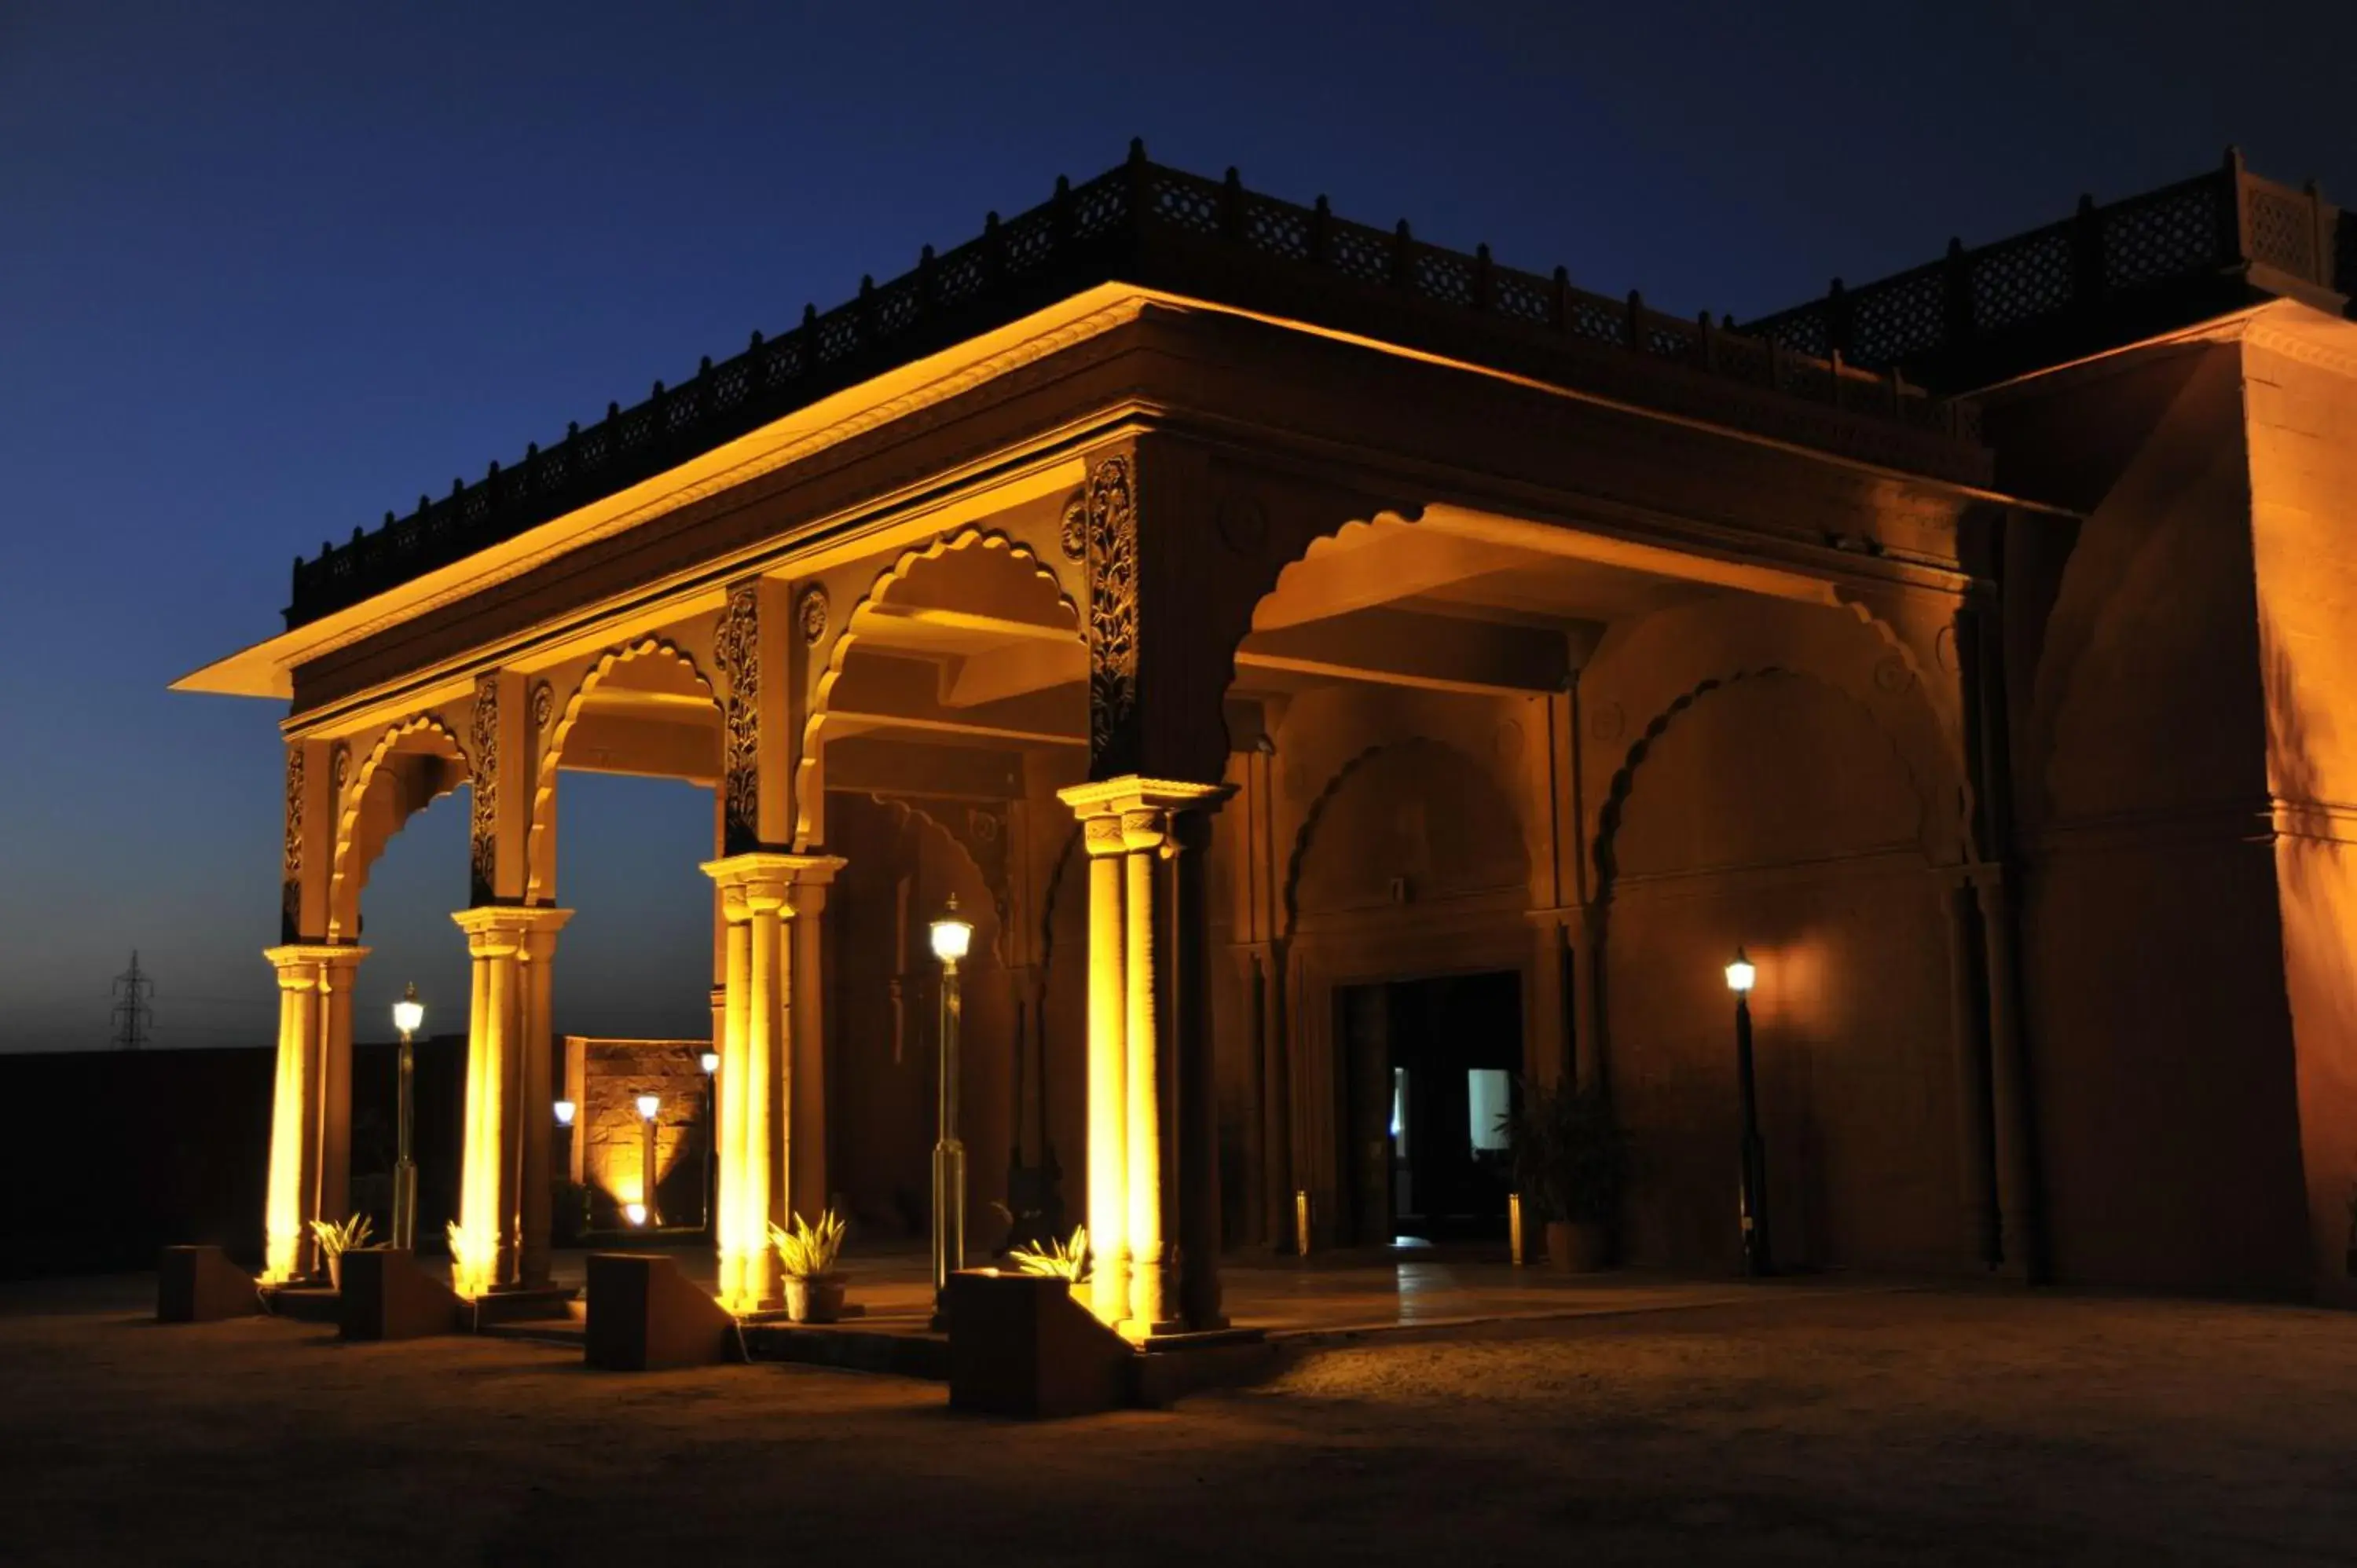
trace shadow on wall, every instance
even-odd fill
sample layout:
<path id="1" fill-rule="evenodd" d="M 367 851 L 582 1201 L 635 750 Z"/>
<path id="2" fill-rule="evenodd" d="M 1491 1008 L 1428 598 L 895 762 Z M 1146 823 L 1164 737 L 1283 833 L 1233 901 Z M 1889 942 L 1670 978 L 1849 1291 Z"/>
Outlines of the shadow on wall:
<path id="1" fill-rule="evenodd" d="M 1738 943 L 1755 959 L 1759 1114 L 1768 1153 L 1769 1206 L 1779 1262 L 1799 1266 L 1967 1267 L 1971 1246 L 1963 1226 L 1946 928 L 1922 845 L 1924 799 L 1899 750 L 1858 702 L 1808 676 L 1770 671 L 1702 691 L 1648 742 L 1598 853 L 1611 898 L 1602 952 L 1609 1069 L 1617 1104 L 1631 1134 L 1633 1167 L 1625 1245 L 1636 1260 L 1684 1267 L 1732 1268 L 1739 1252 L 1734 1197 L 1738 1148 L 1731 1012 L 1723 967 Z"/>

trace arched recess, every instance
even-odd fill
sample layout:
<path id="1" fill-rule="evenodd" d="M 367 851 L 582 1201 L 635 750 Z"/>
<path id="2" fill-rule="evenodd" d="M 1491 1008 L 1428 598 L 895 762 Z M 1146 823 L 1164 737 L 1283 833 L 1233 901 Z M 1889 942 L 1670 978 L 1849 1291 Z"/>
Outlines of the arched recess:
<path id="1" fill-rule="evenodd" d="M 328 897 L 328 941 L 356 940 L 360 925 L 360 898 L 370 869 L 393 835 L 414 813 L 472 779 L 470 759 L 456 734 L 437 714 L 416 714 L 387 728 L 361 760 L 351 764 L 349 751 L 338 748 L 339 766 L 350 769 L 339 787 Z"/>
<path id="2" fill-rule="evenodd" d="M 985 870 L 956 832 L 918 803 L 880 795 L 845 791 L 837 797 L 835 848 L 846 862 L 830 891 L 825 914 L 830 1184 L 845 1196 L 856 1219 L 878 1233 L 922 1233 L 926 1218 L 936 1105 L 942 969 L 931 950 L 929 926 L 952 893 L 975 929 L 968 960 L 961 965 L 961 1134 L 968 1148 L 968 1235 L 976 1243 L 995 1237 L 989 1205 L 1003 1197 L 1012 1123 L 1013 1001 L 996 954 L 1004 938 Z"/>
<path id="3" fill-rule="evenodd" d="M 541 736 L 528 834 L 526 903 L 540 906 L 555 898 L 558 776 L 567 744 L 591 708 L 600 686 L 630 684 L 632 696 L 648 703 L 703 703 L 694 723 L 709 726 L 716 741 L 710 768 L 716 774 L 721 704 L 712 682 L 689 653 L 666 638 L 648 635 L 598 654 L 558 709 L 553 690 L 545 681 L 533 684 L 532 718 Z"/>
<path id="4" fill-rule="evenodd" d="M 1285 929 L 1297 927 L 1304 911 L 1305 883 L 1311 914 L 1378 907 L 1399 899 L 1422 903 L 1508 894 L 1518 906 L 1529 877 L 1529 856 L 1514 800 L 1479 761 L 1453 746 L 1421 736 L 1369 746 L 1339 768 L 1307 811 L 1291 849 L 1281 888 Z"/>
<path id="5" fill-rule="evenodd" d="M 823 750 L 830 725 L 842 730 L 851 699 L 863 697 L 860 724 L 875 721 L 878 701 L 896 700 L 902 717 L 921 724 L 941 724 L 939 710 L 982 710 L 1012 732 L 1042 721 L 1086 734 L 1086 710 L 1077 684 L 1071 713 L 1043 713 L 1058 705 L 1040 695 L 1086 680 L 1087 645 L 1078 605 L 1063 577 L 1027 543 L 999 530 L 969 526 L 904 552 L 869 579 L 847 615 L 823 631 L 813 660 L 805 720 L 794 763 L 795 843 L 807 851 L 825 843 Z M 886 682 L 872 681 L 863 694 L 859 660 L 867 655 L 931 659 L 943 664 L 942 685 L 932 704 L 911 701 L 909 693 L 878 691 Z M 961 682 L 982 694 L 962 702 Z M 825 583 L 820 582 L 816 605 L 826 604 Z"/>
<path id="6" fill-rule="evenodd" d="M 1609 882 L 1608 815 L 1624 799 L 1646 749 L 1674 719 L 1707 692 L 1766 672 L 1786 672 L 1810 680 L 1856 703 L 1900 758 L 1923 805 L 1923 852 L 1934 865 L 1960 864 L 1972 858 L 1971 821 L 1974 795 L 1964 768 L 1962 736 L 1930 689 L 1953 681 L 1944 671 L 1923 670 L 1906 641 L 1862 604 L 1809 606 L 1766 599 L 1712 599 L 1614 624 L 1600 639 L 1578 678 L 1585 734 L 1583 789 L 1588 815 L 1582 832 L 1601 882 Z"/>
<path id="7" fill-rule="evenodd" d="M 1738 1130 L 1724 962 L 1739 943 L 1757 963 L 1758 1114 L 1768 1148 L 1770 1233 L 1783 1264 L 1955 1268 L 1969 1262 L 1960 1159 L 1961 1109 L 1944 885 L 1932 872 L 1956 852 L 1956 831 L 1910 750 L 1855 693 L 1810 672 L 1770 663 L 1704 679 L 1666 703 L 1629 746 L 1599 808 L 1594 937 L 1601 1057 L 1636 1161 L 1622 1240 L 1636 1260 L 1681 1267 L 1731 1265 L 1738 1240 L 1727 1186 Z"/>

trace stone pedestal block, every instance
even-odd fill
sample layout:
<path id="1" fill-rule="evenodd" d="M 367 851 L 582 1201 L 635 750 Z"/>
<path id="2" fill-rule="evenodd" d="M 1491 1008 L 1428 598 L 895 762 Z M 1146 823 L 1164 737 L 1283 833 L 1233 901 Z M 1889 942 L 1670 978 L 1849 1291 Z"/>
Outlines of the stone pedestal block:
<path id="1" fill-rule="evenodd" d="M 469 1326 L 466 1304 L 447 1284 L 427 1273 L 409 1250 L 384 1248 L 350 1251 L 342 1258 L 339 1332 L 344 1340 L 394 1340 L 462 1332 Z"/>
<path id="2" fill-rule="evenodd" d="M 216 1246 L 175 1246 L 165 1248 L 159 1261 L 157 1318 L 159 1322 L 180 1323 L 206 1322 L 259 1313 L 262 1309 L 254 1278 L 229 1260 L 221 1248 Z"/>
<path id="3" fill-rule="evenodd" d="M 588 1257 L 585 1363 L 607 1370 L 639 1371 L 714 1364 L 737 1359 L 735 1320 L 714 1297 L 686 1278 L 672 1257 L 661 1254 L 593 1253 Z"/>
<path id="4" fill-rule="evenodd" d="M 952 1406 L 956 1409 L 1034 1418 L 1071 1416 L 1117 1408 L 1134 1402 L 1136 1351 L 1073 1297 L 1070 1282 L 1059 1278 L 973 1271 L 953 1274 L 947 1284 Z"/>

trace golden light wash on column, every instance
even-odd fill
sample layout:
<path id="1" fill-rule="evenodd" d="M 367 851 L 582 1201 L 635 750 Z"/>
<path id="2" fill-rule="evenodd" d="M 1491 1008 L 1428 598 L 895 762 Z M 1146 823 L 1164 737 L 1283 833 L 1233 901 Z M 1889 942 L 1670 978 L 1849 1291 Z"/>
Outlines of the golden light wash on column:
<path id="1" fill-rule="evenodd" d="M 334 1043 L 329 1026 L 337 1014 L 327 999 L 326 987 L 366 955 L 365 948 L 291 943 L 264 950 L 276 972 L 280 991 L 280 1015 L 264 1221 L 265 1251 L 264 1283 L 283 1283 L 307 1276 L 317 1263 L 308 1221 L 320 1216 L 321 1172 L 338 1151 L 322 1149 L 334 1119 L 328 1097 Z"/>
<path id="2" fill-rule="evenodd" d="M 782 1202 L 796 1103 L 787 1000 L 796 987 L 790 970 L 794 949 L 789 927 L 800 884 L 827 882 L 843 863 L 833 857 L 754 851 L 705 863 L 703 868 L 721 890 L 726 937 L 722 1063 L 719 1071 L 719 1298 L 733 1311 L 755 1311 L 776 1305 L 783 1294 L 768 1227 L 785 1219 Z M 820 980 L 805 976 L 813 994 Z"/>
<path id="3" fill-rule="evenodd" d="M 744 1205 L 739 1197 L 746 1124 L 745 1083 L 748 1044 L 751 935 L 748 913 L 739 886 L 724 884 L 720 889 L 725 924 L 720 1065 L 715 1084 L 718 1110 L 716 1161 L 718 1167 L 716 1225 L 718 1298 L 733 1310 L 746 1309 L 746 1271 L 753 1254 L 767 1238 L 748 1245 L 743 1231 Z"/>
<path id="4" fill-rule="evenodd" d="M 1138 1338 L 1176 1327 L 1168 1311 L 1168 1266 L 1164 1221 L 1162 1065 L 1157 965 L 1157 865 L 1165 848 L 1168 824 L 1162 810 L 1133 804 L 1120 818 L 1125 854 L 1124 915 L 1127 1240 L 1130 1256 L 1129 1309 L 1124 1332 Z"/>
<path id="5" fill-rule="evenodd" d="M 553 960 L 557 934 L 571 918 L 572 910 L 540 907 L 503 909 L 519 932 L 514 1092 L 503 1148 L 508 1153 L 510 1176 L 501 1206 L 502 1221 L 514 1234 L 512 1282 L 530 1288 L 551 1283 L 554 1103 L 557 1096 L 553 1034 Z"/>
<path id="6" fill-rule="evenodd" d="M 1180 1003 L 1199 1030 L 1205 997 L 1174 998 L 1173 987 L 1192 974 L 1200 985 L 1201 963 L 1189 967 L 1178 943 L 1204 940 L 1204 932 L 1178 929 L 1177 813 L 1216 808 L 1230 788 L 1131 776 L 1071 788 L 1059 794 L 1082 820 L 1091 862 L 1089 1214 L 1096 1272 L 1091 1308 L 1128 1337 L 1142 1339 L 1179 1327 L 1169 1241 L 1170 1197 L 1200 1155 L 1180 1148 L 1168 1137 L 1175 1077 L 1168 1068 L 1189 1045 L 1174 1028 Z M 1215 1271 L 1216 1256 L 1209 1254 L 1189 1265 Z"/>
<path id="7" fill-rule="evenodd" d="M 454 1287 L 462 1296 L 480 1295 L 509 1281 L 514 1259 L 508 1133 L 520 1084 L 518 1067 L 517 970 L 522 934 L 503 908 L 479 908 L 455 914 L 452 918 L 467 935 L 473 962 L 466 1101 L 462 1128 L 459 1216 L 450 1233 Z"/>
<path id="8" fill-rule="evenodd" d="M 1129 1262 L 1127 1222 L 1125 996 L 1124 972 L 1123 884 L 1125 851 L 1117 813 L 1091 814 L 1094 805 L 1083 789 L 1064 794 L 1082 815 L 1090 876 L 1090 931 L 1087 1027 L 1088 1222 L 1093 1256 L 1091 1305 L 1094 1316 L 1111 1326 L 1128 1317 Z"/>

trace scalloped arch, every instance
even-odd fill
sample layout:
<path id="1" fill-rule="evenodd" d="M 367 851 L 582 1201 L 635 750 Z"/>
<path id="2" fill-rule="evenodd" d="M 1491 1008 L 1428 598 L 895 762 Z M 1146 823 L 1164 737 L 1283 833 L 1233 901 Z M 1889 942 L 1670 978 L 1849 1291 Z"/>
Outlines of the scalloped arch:
<path id="1" fill-rule="evenodd" d="M 459 736 L 436 714 L 419 714 L 391 725 L 380 736 L 366 757 L 352 772 L 336 809 L 335 835 L 328 894 L 328 939 L 331 943 L 345 940 L 347 925 L 357 925 L 359 894 L 362 885 L 351 862 L 357 827 L 367 791 L 380 768 L 405 736 L 426 733 L 438 736 L 471 782 L 474 764 Z"/>
<path id="2" fill-rule="evenodd" d="M 1333 772 L 1307 809 L 1289 851 L 1281 892 L 1284 931 L 1289 935 L 1297 923 L 1298 886 L 1307 854 L 1329 808 L 1348 782 L 1364 767 L 1380 755 L 1411 746 L 1426 746 L 1450 754 L 1484 777 L 1489 777 L 1480 759 L 1456 743 L 1428 735 L 1392 736 L 1363 746 Z"/>
<path id="3" fill-rule="evenodd" d="M 623 642 L 600 653 L 581 676 L 541 746 L 534 779 L 527 842 L 525 902 L 535 905 L 554 897 L 553 876 L 544 866 L 549 834 L 554 828 L 554 807 L 562 752 L 589 693 L 618 667 L 642 658 L 667 656 L 687 670 L 719 713 L 720 706 L 716 686 L 690 654 L 668 638 L 651 634 Z"/>
<path id="4" fill-rule="evenodd" d="M 1917 843 L 1928 861 L 1937 864 L 1935 825 L 1939 819 L 1937 793 L 1921 776 L 1906 746 L 1889 731 L 1873 707 L 1841 684 L 1803 668 L 1767 661 L 1704 679 L 1672 700 L 1632 741 L 1612 778 L 1600 809 L 1590 858 L 1598 877 L 1596 901 L 1608 902 L 1619 872 L 1612 856 L 1625 807 L 1651 748 L 1677 720 L 1707 695 L 1765 676 L 1790 676 L 1834 695 L 1861 714 L 1902 768 L 1921 809 Z"/>
<path id="5" fill-rule="evenodd" d="M 795 803 L 795 843 L 807 848 L 811 819 L 805 794 L 814 768 L 817 740 L 832 694 L 843 674 L 846 660 L 865 626 L 873 622 L 875 609 L 886 600 L 894 585 L 905 579 L 917 565 L 970 549 L 1006 551 L 1009 560 L 1028 564 L 1035 577 L 1054 591 L 1059 605 L 1071 618 L 1074 638 L 1086 645 L 1080 608 L 1057 575 L 1030 546 L 998 530 L 970 526 L 907 550 L 877 574 L 830 638 L 827 659 L 810 693 L 807 717 L 797 746 L 792 793 Z"/>

